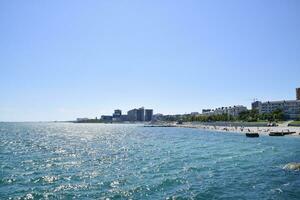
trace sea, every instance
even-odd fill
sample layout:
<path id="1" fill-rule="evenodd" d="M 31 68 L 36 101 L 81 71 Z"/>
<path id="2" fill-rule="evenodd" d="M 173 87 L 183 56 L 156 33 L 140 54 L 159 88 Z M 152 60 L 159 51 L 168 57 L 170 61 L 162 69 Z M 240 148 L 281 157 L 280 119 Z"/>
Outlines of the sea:
<path id="1" fill-rule="evenodd" d="M 300 137 L 285 136 L 279 137 L 260 136 L 259 138 L 248 138 L 239 133 L 223 133 L 198 129 L 169 127 L 145 127 L 141 124 L 91 124 L 34 122 L 36 123 L 0 123 L 0 199 L 152 199 L 248 199 L 300 199 L 300 171 L 284 169 L 285 164 L 293 162 L 300 162 Z"/>

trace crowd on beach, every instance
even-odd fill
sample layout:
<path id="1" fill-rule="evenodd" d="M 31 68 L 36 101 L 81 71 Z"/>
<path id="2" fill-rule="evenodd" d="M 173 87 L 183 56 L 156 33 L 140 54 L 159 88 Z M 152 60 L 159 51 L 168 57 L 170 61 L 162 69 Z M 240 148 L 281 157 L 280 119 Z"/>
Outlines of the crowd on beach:
<path id="1" fill-rule="evenodd" d="M 203 125 L 199 124 L 197 125 L 187 124 L 189 123 L 185 124 L 175 125 L 178 127 L 192 128 L 196 128 L 208 130 L 223 132 L 228 132 L 247 133 L 255 133 L 264 134 L 268 135 L 271 132 L 293 132 L 295 133 L 289 135 L 296 136 L 300 136 L 300 127 L 277 126 L 269 127 L 254 127 L 234 126 L 229 126 Z"/>

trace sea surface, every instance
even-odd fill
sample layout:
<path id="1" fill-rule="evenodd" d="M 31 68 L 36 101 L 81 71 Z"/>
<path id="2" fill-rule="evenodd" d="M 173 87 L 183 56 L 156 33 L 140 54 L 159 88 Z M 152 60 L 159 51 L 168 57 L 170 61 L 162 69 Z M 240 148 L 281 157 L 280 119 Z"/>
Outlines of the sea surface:
<path id="1" fill-rule="evenodd" d="M 0 123 L 0 199 L 284 199 L 300 199 L 300 171 L 283 170 L 284 165 L 291 162 L 300 162 L 300 137 L 276 137 L 262 136 L 258 138 L 246 138 L 243 134 L 233 133 L 220 133 L 198 129 L 145 127 L 141 125 L 49 123 Z"/>

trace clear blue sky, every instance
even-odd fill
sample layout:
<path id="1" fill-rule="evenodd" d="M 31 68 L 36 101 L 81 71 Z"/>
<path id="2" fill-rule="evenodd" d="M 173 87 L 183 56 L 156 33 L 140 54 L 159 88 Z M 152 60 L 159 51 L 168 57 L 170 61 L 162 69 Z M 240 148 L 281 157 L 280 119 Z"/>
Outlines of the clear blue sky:
<path id="1" fill-rule="evenodd" d="M 157 0 L 139 1 L 70 1 L 21 1 L 0 1 L 0 121 L 55 120 L 69 120 L 78 117 L 98 117 L 102 114 L 110 114 L 116 107 L 126 111 L 131 108 L 143 106 L 154 109 L 155 113 L 175 114 L 196 111 L 206 108 L 242 104 L 249 107 L 253 98 L 264 100 L 295 99 L 295 88 L 300 86 L 300 0 L 278 0 L 202 1 L 198 0 L 166 1 Z"/>

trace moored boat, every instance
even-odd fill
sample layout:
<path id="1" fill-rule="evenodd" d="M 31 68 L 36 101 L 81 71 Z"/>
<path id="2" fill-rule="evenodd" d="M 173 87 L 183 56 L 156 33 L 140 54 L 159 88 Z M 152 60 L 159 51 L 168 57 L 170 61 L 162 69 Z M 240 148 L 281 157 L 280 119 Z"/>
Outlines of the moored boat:
<path id="1" fill-rule="evenodd" d="M 296 133 L 297 132 L 289 131 L 287 132 L 283 132 L 284 135 L 288 135 Z"/>
<path id="2" fill-rule="evenodd" d="M 270 131 L 269 136 L 281 136 L 288 135 L 296 133 L 297 132 L 287 130 L 286 131 L 276 132 L 271 132 Z"/>
<path id="3" fill-rule="evenodd" d="M 271 132 L 270 131 L 269 136 L 283 136 L 286 135 L 282 132 Z"/>
<path id="4" fill-rule="evenodd" d="M 246 133 L 246 137 L 259 137 L 259 134 L 257 133 Z"/>

